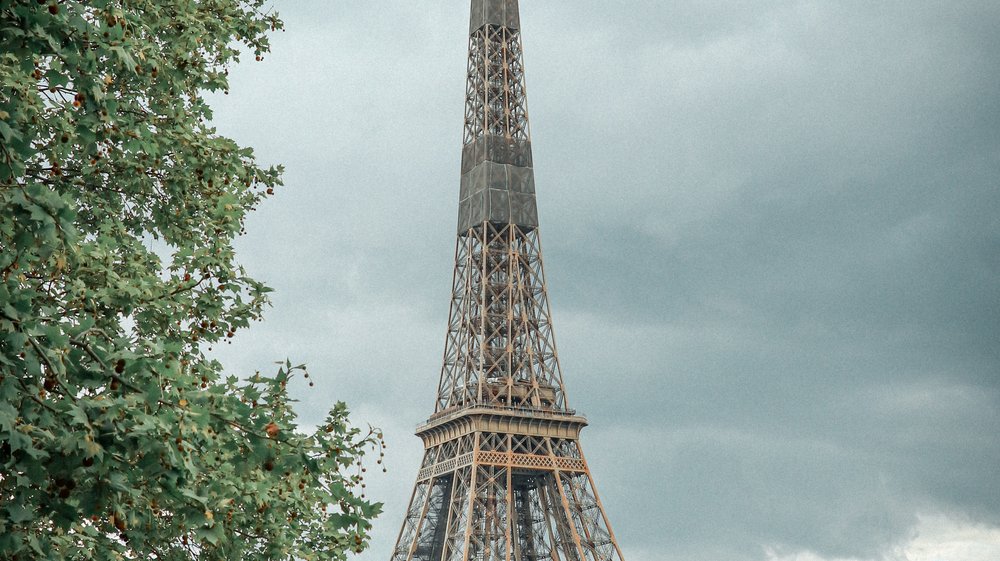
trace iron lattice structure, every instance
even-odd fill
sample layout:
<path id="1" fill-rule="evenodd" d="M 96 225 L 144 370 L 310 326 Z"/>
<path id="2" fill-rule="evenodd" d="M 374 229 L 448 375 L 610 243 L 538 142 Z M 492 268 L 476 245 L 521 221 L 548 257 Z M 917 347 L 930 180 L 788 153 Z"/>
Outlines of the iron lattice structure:
<path id="1" fill-rule="evenodd" d="M 553 335 L 540 249 L 517 0 L 472 0 L 459 218 L 453 287 L 443 364 L 434 415 L 416 431 L 425 444 L 425 454 L 391 561 L 622 561 L 622 556 L 599 499 L 578 439 L 587 421 L 568 406 Z"/>

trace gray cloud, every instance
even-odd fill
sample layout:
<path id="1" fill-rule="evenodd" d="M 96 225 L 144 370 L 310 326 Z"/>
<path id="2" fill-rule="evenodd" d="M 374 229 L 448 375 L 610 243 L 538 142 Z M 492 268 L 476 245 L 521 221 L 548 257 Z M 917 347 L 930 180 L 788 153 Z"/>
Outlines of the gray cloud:
<path id="1" fill-rule="evenodd" d="M 626 559 L 763 560 L 768 549 L 875 561 L 912 537 L 921 516 L 948 516 L 990 526 L 1000 526 L 1000 384 L 1000 134 L 999 9 L 995 2 L 573 2 L 523 2 L 522 17 L 542 234 L 556 333 L 571 402 L 592 419 L 582 442 Z M 310 363 L 321 391 L 301 392 L 303 420 L 315 422 L 333 399 L 352 403 L 357 421 L 381 424 L 390 440 L 389 474 L 369 487 L 387 505 L 368 559 L 388 559 L 421 452 L 411 427 L 429 415 L 440 365 L 451 273 L 465 61 L 466 3 L 278 3 L 289 26 L 266 61 L 234 69 L 232 95 L 216 99 L 219 130 L 255 147 L 263 160 L 287 164 L 286 186 L 252 221 L 241 251 L 246 267 L 278 288 L 270 317 L 220 353 L 235 369 L 251 370 L 287 356 Z"/>

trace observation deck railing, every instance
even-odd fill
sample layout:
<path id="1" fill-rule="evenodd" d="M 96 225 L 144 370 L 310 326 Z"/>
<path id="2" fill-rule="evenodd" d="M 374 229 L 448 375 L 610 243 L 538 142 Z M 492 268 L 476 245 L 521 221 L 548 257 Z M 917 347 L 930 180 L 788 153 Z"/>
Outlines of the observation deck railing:
<path id="1" fill-rule="evenodd" d="M 431 415 L 428 420 L 417 425 L 415 429 L 419 430 L 433 423 L 445 422 L 471 412 L 483 413 L 487 414 L 491 412 L 508 413 L 516 413 L 520 416 L 539 417 L 555 419 L 561 417 L 576 417 L 588 423 L 587 417 L 573 409 L 560 410 L 549 408 L 541 408 L 517 406 L 504 406 L 489 404 L 473 404 L 462 406 L 454 406 Z"/>

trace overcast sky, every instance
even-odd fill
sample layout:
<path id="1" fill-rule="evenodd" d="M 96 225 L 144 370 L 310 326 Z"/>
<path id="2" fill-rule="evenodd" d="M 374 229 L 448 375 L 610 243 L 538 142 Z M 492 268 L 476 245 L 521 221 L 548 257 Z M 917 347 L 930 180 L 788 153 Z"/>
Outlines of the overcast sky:
<path id="1" fill-rule="evenodd" d="M 542 241 L 555 330 L 570 402 L 592 421 L 581 441 L 626 561 L 996 561 L 1000 552 L 1000 2 L 987 1 L 520 1 Z M 388 441 L 388 475 L 373 478 L 369 493 L 386 505 L 365 560 L 388 561 L 423 451 L 412 430 L 432 412 L 444 344 L 454 252 L 469 0 L 276 2 L 289 30 L 274 37 L 274 54 L 233 69 L 231 95 L 214 97 L 219 131 L 255 148 L 261 161 L 285 164 L 287 185 L 257 213 L 240 245 L 244 265 L 277 290 L 269 316 L 220 353 L 232 371 L 248 372 L 285 358 L 308 363 L 319 382 L 313 392 L 298 387 L 303 422 L 317 424 L 334 400 L 348 401 L 356 423 L 381 425 Z"/>

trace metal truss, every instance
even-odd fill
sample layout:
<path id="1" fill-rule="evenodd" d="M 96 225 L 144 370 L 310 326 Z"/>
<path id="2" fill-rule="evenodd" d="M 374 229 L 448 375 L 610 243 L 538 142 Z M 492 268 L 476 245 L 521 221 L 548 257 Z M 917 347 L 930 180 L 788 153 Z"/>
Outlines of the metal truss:
<path id="1" fill-rule="evenodd" d="M 471 434 L 427 450 L 426 457 L 391 561 L 621 561 L 622 557 L 609 525 L 577 441 L 546 436 L 488 432 Z"/>
<path id="2" fill-rule="evenodd" d="M 451 307 L 436 412 L 478 404 L 568 411 L 552 330 L 537 229 L 528 230 L 513 224 L 501 225 L 485 222 L 458 238 Z"/>
<path id="3" fill-rule="evenodd" d="M 466 100 L 464 141 L 466 145 L 487 135 L 520 141 L 530 141 L 520 30 L 488 22 L 470 34 Z"/>
<path id="4" fill-rule="evenodd" d="M 434 413 L 416 432 L 424 442 L 425 454 L 391 561 L 623 561 L 579 444 L 579 433 L 588 422 L 568 406 L 552 329 L 539 238 L 517 0 L 472 0 L 458 231 L 451 303 L 444 356 Z"/>

